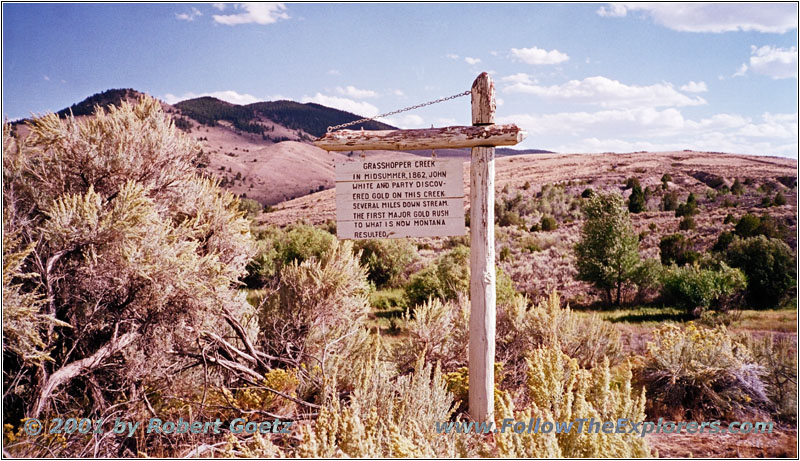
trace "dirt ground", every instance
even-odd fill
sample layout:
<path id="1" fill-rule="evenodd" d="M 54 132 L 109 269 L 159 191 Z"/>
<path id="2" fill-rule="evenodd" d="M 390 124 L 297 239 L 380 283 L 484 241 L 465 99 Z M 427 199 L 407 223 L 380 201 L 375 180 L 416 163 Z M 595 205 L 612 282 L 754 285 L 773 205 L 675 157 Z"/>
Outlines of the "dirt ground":
<path id="1" fill-rule="evenodd" d="M 650 445 L 658 451 L 658 456 L 662 458 L 797 458 L 797 434 L 796 429 L 786 428 L 777 428 L 770 434 L 690 434 L 686 433 L 676 434 L 649 434 L 648 439 Z"/>

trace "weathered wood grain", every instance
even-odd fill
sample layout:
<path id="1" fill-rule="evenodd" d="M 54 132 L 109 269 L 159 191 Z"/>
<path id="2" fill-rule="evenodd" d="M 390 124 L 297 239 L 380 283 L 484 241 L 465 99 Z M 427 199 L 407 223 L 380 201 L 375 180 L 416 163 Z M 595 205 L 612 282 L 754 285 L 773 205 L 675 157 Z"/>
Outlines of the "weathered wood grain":
<path id="1" fill-rule="evenodd" d="M 469 391 L 469 413 L 473 421 L 481 422 L 493 420 L 494 400 L 495 324 L 496 320 L 494 225 L 494 147 L 474 147 L 472 151 L 470 187 L 470 291 L 471 305 L 469 325 Z M 472 88 L 472 121 L 475 126 L 494 122 L 495 102 L 493 82 L 487 73 L 482 73 L 474 82 Z"/>
<path id="2" fill-rule="evenodd" d="M 314 145 L 328 151 L 390 150 L 416 150 L 466 148 L 482 146 L 509 146 L 516 145 L 524 139 L 526 132 L 514 124 L 498 125 L 489 124 L 481 126 L 455 126 L 439 128 L 403 130 L 362 131 L 358 130 L 341 130 L 328 133 L 314 142 Z"/>

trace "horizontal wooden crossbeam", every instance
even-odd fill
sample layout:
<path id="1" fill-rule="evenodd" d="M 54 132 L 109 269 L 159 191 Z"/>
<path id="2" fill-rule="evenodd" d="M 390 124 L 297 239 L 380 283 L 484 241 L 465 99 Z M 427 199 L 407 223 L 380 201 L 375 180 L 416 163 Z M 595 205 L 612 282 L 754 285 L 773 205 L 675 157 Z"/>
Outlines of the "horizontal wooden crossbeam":
<path id="1" fill-rule="evenodd" d="M 504 125 L 468 126 L 456 126 L 439 128 L 400 130 L 367 131 L 355 130 L 342 130 L 327 133 L 322 137 L 315 141 L 314 145 L 328 151 L 379 150 L 417 150 L 467 148 L 485 146 L 509 146 L 518 144 L 525 138 L 526 132 L 513 124 Z"/>

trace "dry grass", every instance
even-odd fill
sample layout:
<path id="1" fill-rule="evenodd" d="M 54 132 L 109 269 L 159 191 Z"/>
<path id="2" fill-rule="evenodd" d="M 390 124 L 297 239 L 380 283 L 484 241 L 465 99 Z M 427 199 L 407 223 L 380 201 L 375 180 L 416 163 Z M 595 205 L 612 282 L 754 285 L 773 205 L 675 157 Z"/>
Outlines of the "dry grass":
<path id="1" fill-rule="evenodd" d="M 797 310 L 742 310 L 740 319 L 732 325 L 732 329 L 755 331 L 767 331 L 793 333 L 797 333 Z"/>

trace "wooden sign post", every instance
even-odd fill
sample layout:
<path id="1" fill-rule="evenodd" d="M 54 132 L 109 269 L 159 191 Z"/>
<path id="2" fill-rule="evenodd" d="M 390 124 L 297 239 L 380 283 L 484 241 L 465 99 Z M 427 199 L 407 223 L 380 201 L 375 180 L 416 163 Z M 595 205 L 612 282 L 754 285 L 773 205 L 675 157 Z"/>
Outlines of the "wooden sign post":
<path id="1" fill-rule="evenodd" d="M 468 375 L 469 380 L 468 395 L 470 416 L 476 421 L 485 421 L 493 419 L 494 407 L 494 373 L 496 306 L 494 224 L 494 168 L 495 146 L 490 146 L 472 147 L 470 175 L 470 286 L 469 352 Z M 474 126 L 493 125 L 496 106 L 494 85 L 487 73 L 482 73 L 474 82 L 472 88 L 472 121 Z"/>
<path id="2" fill-rule="evenodd" d="M 484 72 L 477 77 L 472 86 L 472 126 L 408 130 L 367 131 L 351 130 L 331 131 L 315 142 L 318 147 L 330 151 L 374 150 L 417 150 L 471 147 L 470 202 L 470 291 L 471 305 L 469 331 L 469 414 L 474 421 L 487 421 L 493 418 L 494 404 L 495 315 L 496 311 L 494 229 L 494 168 L 495 146 L 515 145 L 524 139 L 525 133 L 515 125 L 494 125 L 496 107 L 494 85 L 489 75 Z M 370 232 L 362 231 L 363 236 L 357 235 L 355 225 L 347 224 L 344 218 L 341 224 L 349 229 L 339 234 L 340 238 L 369 238 Z M 367 215 L 357 215 L 354 206 L 345 210 L 341 216 L 351 216 L 351 221 L 368 220 Z M 398 193 L 408 192 L 406 185 L 398 184 Z M 349 203 L 343 197 L 342 205 L 358 201 L 351 193 Z M 343 177 L 341 182 L 355 182 L 355 176 Z M 339 195 L 337 187 L 337 228 L 339 225 Z M 396 235 L 381 234 L 376 230 L 375 237 L 391 237 Z M 372 196 L 359 195 L 365 203 Z M 447 210 L 449 204 L 440 203 L 441 210 Z M 405 230 L 404 235 L 414 236 L 414 232 Z M 374 220 L 388 218 L 388 214 Z M 337 182 L 340 173 L 337 166 Z M 450 229 L 446 224 L 443 229 Z"/>

